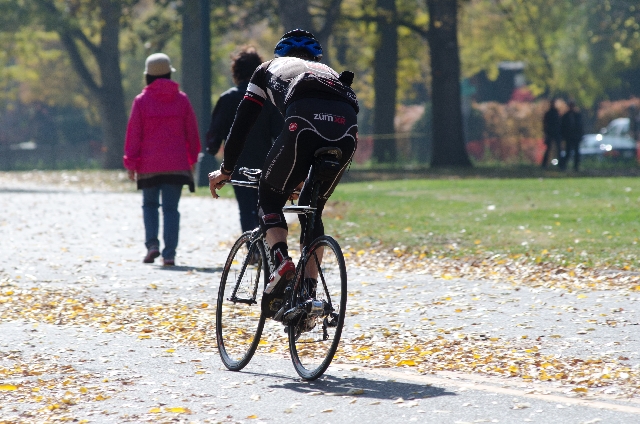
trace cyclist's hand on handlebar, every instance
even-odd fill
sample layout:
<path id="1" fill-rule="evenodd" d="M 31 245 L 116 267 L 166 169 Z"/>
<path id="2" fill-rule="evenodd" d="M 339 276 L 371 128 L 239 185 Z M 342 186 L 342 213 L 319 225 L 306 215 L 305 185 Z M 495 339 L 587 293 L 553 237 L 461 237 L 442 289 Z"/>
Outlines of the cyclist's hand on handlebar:
<path id="1" fill-rule="evenodd" d="M 221 173 L 219 169 L 215 171 L 208 174 L 210 191 L 214 199 L 219 197 L 216 191 L 222 188 L 227 181 L 230 181 L 230 177 Z"/>

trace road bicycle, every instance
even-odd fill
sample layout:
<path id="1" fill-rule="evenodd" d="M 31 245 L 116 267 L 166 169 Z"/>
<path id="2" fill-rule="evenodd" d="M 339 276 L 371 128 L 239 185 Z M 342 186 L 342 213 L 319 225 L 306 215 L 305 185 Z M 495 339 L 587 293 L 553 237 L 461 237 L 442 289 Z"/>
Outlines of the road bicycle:
<path id="1" fill-rule="evenodd" d="M 224 265 L 217 300 L 216 323 L 217 344 L 222 361 L 229 370 L 239 371 L 249 363 L 259 345 L 266 319 L 272 319 L 285 325 L 292 362 L 298 374 L 305 380 L 315 380 L 325 372 L 332 360 L 338 347 L 344 322 L 347 298 L 347 274 L 344 258 L 338 242 L 330 236 L 323 235 L 301 246 L 301 252 L 294 278 L 288 283 L 281 297 L 271 300 L 269 304 L 261 305 L 264 287 L 268 284 L 270 275 L 276 268 L 269 254 L 270 250 L 263 233 L 259 227 L 241 235 L 235 242 Z M 325 147 L 315 151 L 315 159 L 305 183 L 311 185 L 311 197 L 309 205 L 290 204 L 282 209 L 286 213 L 305 214 L 307 218 L 302 240 L 311 240 L 319 191 L 322 182 L 335 178 L 340 169 L 341 150 L 334 147 Z M 240 173 L 250 181 L 230 180 L 231 185 L 258 188 L 261 170 L 241 168 Z"/>

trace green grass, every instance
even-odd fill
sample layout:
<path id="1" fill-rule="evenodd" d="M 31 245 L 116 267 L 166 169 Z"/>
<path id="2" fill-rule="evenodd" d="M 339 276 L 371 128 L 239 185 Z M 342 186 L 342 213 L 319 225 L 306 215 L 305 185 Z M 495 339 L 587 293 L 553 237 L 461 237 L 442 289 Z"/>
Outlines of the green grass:
<path id="1" fill-rule="evenodd" d="M 343 246 L 349 245 L 358 249 L 372 246 L 456 257 L 497 254 L 528 255 L 537 260 L 548 260 L 571 265 L 580 264 L 640 270 L 638 243 L 640 235 L 640 182 L 637 178 L 617 177 L 612 178 L 494 179 L 487 178 L 471 179 L 403 180 L 350 183 L 341 183 L 331 198 L 325 214 L 326 233 L 338 236 Z"/>

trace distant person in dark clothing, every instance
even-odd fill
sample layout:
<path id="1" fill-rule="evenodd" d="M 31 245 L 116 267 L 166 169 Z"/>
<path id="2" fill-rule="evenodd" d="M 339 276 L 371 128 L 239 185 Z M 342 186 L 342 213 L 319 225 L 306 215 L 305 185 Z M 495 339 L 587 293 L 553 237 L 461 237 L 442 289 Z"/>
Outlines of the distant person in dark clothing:
<path id="1" fill-rule="evenodd" d="M 561 155 L 561 134 L 560 115 L 556 106 L 556 100 L 552 99 L 550 102 L 549 108 L 545 113 L 543 119 L 544 142 L 546 147 L 541 164 L 542 168 L 546 168 L 553 148 L 554 148 L 558 158 L 560 161 Z"/>
<path id="2" fill-rule="evenodd" d="M 228 90 L 221 95 L 213 110 L 209 129 L 207 133 L 207 151 L 212 155 L 216 155 L 222 143 L 227 137 L 234 120 L 237 108 L 244 96 L 251 78 L 256 68 L 262 64 L 262 59 L 253 47 L 246 47 L 233 57 L 231 69 L 233 78 L 237 86 Z M 245 148 L 239 158 L 236 169 L 232 175 L 232 179 L 247 180 L 236 171 L 241 167 L 261 169 L 274 140 L 279 136 L 284 124 L 284 119 L 277 109 L 270 102 L 266 102 L 255 124 L 247 137 Z M 251 188 L 233 186 L 239 209 L 242 232 L 252 230 L 259 225 L 257 212 L 258 190 Z"/>
<path id="3" fill-rule="evenodd" d="M 565 154 L 560 161 L 560 169 L 565 170 L 572 154 L 574 158 L 574 170 L 577 171 L 579 170 L 580 155 L 579 150 L 579 145 L 583 135 L 583 131 L 581 114 L 577 109 L 574 102 L 570 101 L 568 105 L 570 109 L 561 117 L 561 134 L 566 143 Z"/>

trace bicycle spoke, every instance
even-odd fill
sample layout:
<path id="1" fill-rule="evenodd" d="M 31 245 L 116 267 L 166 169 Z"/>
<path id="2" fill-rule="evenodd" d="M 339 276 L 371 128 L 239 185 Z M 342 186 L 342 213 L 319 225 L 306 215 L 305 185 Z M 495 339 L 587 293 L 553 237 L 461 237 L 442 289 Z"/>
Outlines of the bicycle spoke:
<path id="1" fill-rule="evenodd" d="M 305 300 L 306 311 L 291 323 L 289 329 L 290 348 L 294 365 L 299 375 L 308 380 L 312 380 L 321 376 L 329 365 L 338 346 L 344 321 L 347 293 L 347 285 L 346 270 L 342 253 L 339 246 L 335 240 L 328 236 L 322 236 L 315 240 L 310 246 L 304 275 L 318 280 L 317 284 L 323 284 L 323 289 L 316 288 L 316 297 L 312 300 Z"/>
<path id="2" fill-rule="evenodd" d="M 318 270 L 318 282 L 322 282 L 322 284 L 325 294 L 328 303 L 331 305 L 331 300 L 323 270 L 321 266 L 315 251 L 314 250 L 313 255 L 314 261 Z"/>

